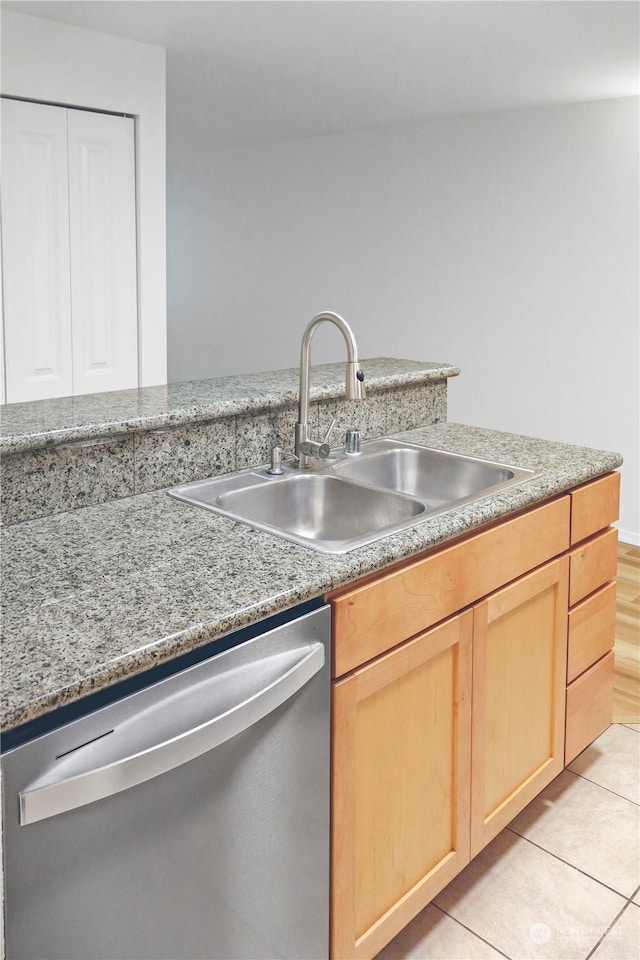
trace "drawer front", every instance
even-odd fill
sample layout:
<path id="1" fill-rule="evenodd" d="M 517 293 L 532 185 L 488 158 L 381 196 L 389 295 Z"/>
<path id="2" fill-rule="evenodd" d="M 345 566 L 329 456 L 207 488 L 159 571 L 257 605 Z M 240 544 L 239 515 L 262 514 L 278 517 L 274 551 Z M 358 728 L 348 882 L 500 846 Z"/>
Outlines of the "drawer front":
<path id="1" fill-rule="evenodd" d="M 609 651 L 614 646 L 615 632 L 616 600 L 616 582 L 611 582 L 576 606 L 569 614 L 567 680 L 570 683 Z"/>
<path id="2" fill-rule="evenodd" d="M 572 606 L 609 581 L 615 578 L 617 570 L 617 530 L 613 528 L 594 538 L 571 552 L 570 575 L 569 605 Z"/>
<path id="3" fill-rule="evenodd" d="M 571 543 L 574 544 L 607 527 L 619 518 L 619 507 L 620 473 L 613 473 L 577 488 L 571 495 Z"/>
<path id="4" fill-rule="evenodd" d="M 565 765 L 569 764 L 588 745 L 611 723 L 612 714 L 613 677 L 614 656 L 613 650 L 568 687 L 566 705 L 566 728 Z"/>
<path id="5" fill-rule="evenodd" d="M 570 497 L 566 496 L 499 524 L 460 543 L 434 553 L 353 590 L 341 592 L 333 597 L 334 657 L 334 676 L 340 676 L 411 637 L 566 550 L 569 545 Z"/>

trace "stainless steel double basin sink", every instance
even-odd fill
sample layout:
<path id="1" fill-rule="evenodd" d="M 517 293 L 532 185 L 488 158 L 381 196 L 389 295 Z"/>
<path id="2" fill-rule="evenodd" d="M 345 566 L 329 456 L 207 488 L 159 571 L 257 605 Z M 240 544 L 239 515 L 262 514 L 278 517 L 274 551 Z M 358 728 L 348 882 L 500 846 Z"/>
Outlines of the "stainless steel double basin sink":
<path id="1" fill-rule="evenodd" d="M 270 476 L 266 466 L 178 486 L 168 491 L 171 496 L 324 553 L 343 553 L 415 525 L 424 520 L 531 478 L 535 471 L 456 454 L 391 439 L 381 439 L 363 443 L 359 454 L 337 453 L 315 469 L 303 471 L 285 462 L 282 476 Z"/>

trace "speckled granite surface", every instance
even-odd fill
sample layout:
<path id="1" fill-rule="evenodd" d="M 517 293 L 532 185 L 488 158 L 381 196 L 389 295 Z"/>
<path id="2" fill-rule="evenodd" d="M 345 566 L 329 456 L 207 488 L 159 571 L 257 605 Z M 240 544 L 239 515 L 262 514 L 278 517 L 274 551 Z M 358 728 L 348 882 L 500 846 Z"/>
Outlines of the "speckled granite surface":
<path id="1" fill-rule="evenodd" d="M 291 368 L 280 371 L 241 375 L 52 400 L 13 404 L 0 407 L 0 454 L 39 449 L 73 441 L 110 437 L 118 434 L 143 431 L 181 424 L 188 424 L 272 409 L 298 401 L 299 368 Z M 451 364 L 423 362 L 390 358 L 373 358 L 360 361 L 370 389 L 387 389 L 449 378 L 459 374 L 459 368 Z M 344 396 L 345 364 L 314 364 L 311 379 L 311 397 L 317 400 Z"/>
<path id="2" fill-rule="evenodd" d="M 275 372 L 157 388 L 13 405 L 3 408 L 0 466 L 0 520 L 5 526 L 232 471 L 266 461 L 274 444 L 291 451 L 297 414 L 297 370 Z M 367 398 L 359 403 L 344 399 L 344 365 L 336 364 L 313 367 L 312 382 L 318 384 L 310 407 L 314 436 L 322 437 L 335 417 L 337 439 L 349 427 L 359 427 L 363 439 L 446 420 L 447 377 L 457 374 L 458 367 L 381 358 L 364 362 L 369 376 Z"/>
<path id="3" fill-rule="evenodd" d="M 538 477 L 388 537 L 344 555 L 323 555 L 179 502 L 158 491 L 8 527 L 2 534 L 3 634 L 2 667 L 2 727 L 10 729 L 233 630 L 457 536 L 618 467 L 622 459 L 617 454 L 443 422 L 404 434 L 405 439 L 448 450 L 480 456 L 541 471 Z"/>

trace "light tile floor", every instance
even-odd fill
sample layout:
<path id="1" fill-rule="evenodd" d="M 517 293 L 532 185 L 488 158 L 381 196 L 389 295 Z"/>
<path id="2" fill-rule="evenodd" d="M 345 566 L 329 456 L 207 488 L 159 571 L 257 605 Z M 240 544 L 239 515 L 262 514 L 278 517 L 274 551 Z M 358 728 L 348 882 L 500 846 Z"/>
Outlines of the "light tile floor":
<path id="1" fill-rule="evenodd" d="M 379 954 L 376 960 L 477 960 L 503 957 L 522 960 L 640 960 L 640 725 L 614 723 L 529 805 L 438 897 Z"/>

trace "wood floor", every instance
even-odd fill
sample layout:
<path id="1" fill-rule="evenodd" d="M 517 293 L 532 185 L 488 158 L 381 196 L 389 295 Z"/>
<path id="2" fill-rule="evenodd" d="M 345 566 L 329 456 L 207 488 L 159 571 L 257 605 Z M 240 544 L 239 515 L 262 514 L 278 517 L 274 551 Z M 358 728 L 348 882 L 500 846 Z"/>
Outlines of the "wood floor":
<path id="1" fill-rule="evenodd" d="M 616 634 L 614 657 L 614 681 L 613 722 L 640 723 L 640 547 L 619 543 L 618 551 Z"/>

